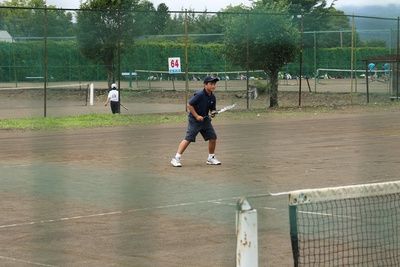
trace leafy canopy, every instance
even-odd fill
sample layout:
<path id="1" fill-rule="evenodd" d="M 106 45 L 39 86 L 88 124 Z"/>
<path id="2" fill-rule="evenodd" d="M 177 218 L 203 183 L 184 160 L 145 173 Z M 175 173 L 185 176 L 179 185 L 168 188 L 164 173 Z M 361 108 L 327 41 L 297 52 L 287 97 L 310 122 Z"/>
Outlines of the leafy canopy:
<path id="1" fill-rule="evenodd" d="M 277 2 L 271 4 L 263 5 L 262 0 L 254 3 L 252 9 L 247 9 L 243 7 L 236 7 L 227 11 L 234 11 L 225 22 L 224 42 L 226 46 L 226 50 L 225 54 L 230 63 L 246 67 L 247 49 L 247 37 L 249 40 L 249 60 L 251 69 L 261 69 L 270 72 L 276 69 L 279 69 L 286 64 L 293 61 L 298 49 L 299 32 L 292 22 L 292 16 L 288 14 L 288 7 Z"/>
<path id="2" fill-rule="evenodd" d="M 289 14 L 290 5 L 287 5 L 283 2 L 263 3 L 263 1 L 253 2 L 252 8 L 247 8 L 240 6 L 230 8 L 226 11 L 232 12 L 225 21 L 224 41 L 226 49 L 224 54 L 230 63 L 241 66 L 246 66 L 248 56 L 249 68 L 254 70 L 259 69 L 263 70 L 268 74 L 270 81 L 270 106 L 273 107 L 278 105 L 277 93 L 278 89 L 278 81 L 277 79 L 279 70 L 286 64 L 293 61 L 298 51 L 299 41 L 299 33 L 298 28 L 293 25 L 293 16 Z"/>
<path id="3" fill-rule="evenodd" d="M 4 1 L 0 6 L 14 7 L 12 8 L 0 8 L 0 28 L 9 32 L 12 37 L 43 37 L 44 31 L 44 10 L 46 2 L 43 0 L 13 0 L 9 1 Z M 67 37 L 74 36 L 72 20 L 73 20 L 72 13 L 61 10 L 50 4 L 47 11 L 47 18 L 46 33 L 48 37 Z"/>

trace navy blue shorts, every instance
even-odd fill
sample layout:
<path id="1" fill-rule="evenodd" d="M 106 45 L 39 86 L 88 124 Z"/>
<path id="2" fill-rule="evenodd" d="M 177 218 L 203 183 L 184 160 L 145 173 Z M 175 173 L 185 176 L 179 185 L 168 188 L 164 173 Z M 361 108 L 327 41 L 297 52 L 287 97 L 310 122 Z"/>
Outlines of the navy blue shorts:
<path id="1" fill-rule="evenodd" d="M 196 136 L 200 133 L 205 141 L 217 139 L 217 136 L 213 127 L 211 123 L 211 119 L 209 118 L 205 118 L 203 122 L 198 122 L 195 118 L 189 117 L 188 122 L 188 126 L 186 134 L 185 140 L 192 142 L 196 142 Z"/>

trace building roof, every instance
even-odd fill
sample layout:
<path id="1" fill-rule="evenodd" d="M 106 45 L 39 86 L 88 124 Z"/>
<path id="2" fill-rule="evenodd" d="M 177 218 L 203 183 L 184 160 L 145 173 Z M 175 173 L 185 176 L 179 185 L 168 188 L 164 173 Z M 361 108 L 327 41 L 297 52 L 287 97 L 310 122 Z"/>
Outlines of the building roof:
<path id="1" fill-rule="evenodd" d="M 5 30 L 0 30 L 0 41 L 5 42 L 13 42 L 13 39 L 11 35 Z"/>

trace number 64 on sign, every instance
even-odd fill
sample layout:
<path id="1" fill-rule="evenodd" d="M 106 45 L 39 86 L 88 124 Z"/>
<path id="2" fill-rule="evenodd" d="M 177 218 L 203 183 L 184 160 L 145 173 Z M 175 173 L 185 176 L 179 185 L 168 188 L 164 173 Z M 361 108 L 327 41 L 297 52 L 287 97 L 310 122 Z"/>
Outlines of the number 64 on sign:
<path id="1" fill-rule="evenodd" d="M 181 69 L 180 58 L 178 57 L 170 57 L 172 58 L 168 58 L 169 72 L 170 74 L 177 73 L 181 73 Z"/>

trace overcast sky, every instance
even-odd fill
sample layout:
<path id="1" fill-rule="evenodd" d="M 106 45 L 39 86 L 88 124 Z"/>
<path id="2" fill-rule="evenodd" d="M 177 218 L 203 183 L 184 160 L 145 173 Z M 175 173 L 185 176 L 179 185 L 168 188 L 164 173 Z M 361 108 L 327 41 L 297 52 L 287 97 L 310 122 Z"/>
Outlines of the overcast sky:
<path id="1" fill-rule="evenodd" d="M 179 11 L 183 9 L 193 9 L 196 11 L 204 11 L 205 9 L 210 12 L 219 11 L 223 8 L 225 8 L 229 5 L 235 6 L 242 3 L 245 5 L 250 5 L 251 2 L 248 0 L 150 0 L 156 8 L 160 3 L 165 3 L 169 8 L 170 11 Z M 339 0 L 335 2 L 335 7 L 340 9 L 340 7 L 345 6 L 355 6 L 378 5 L 384 5 L 395 4 L 400 5 L 399 0 L 386 0 L 382 1 L 372 0 Z M 54 5 L 60 8 L 74 8 L 72 9 L 79 8 L 80 2 L 85 2 L 85 0 L 46 0 L 47 5 Z M 331 0 L 328 0 L 328 4 L 332 2 Z"/>

